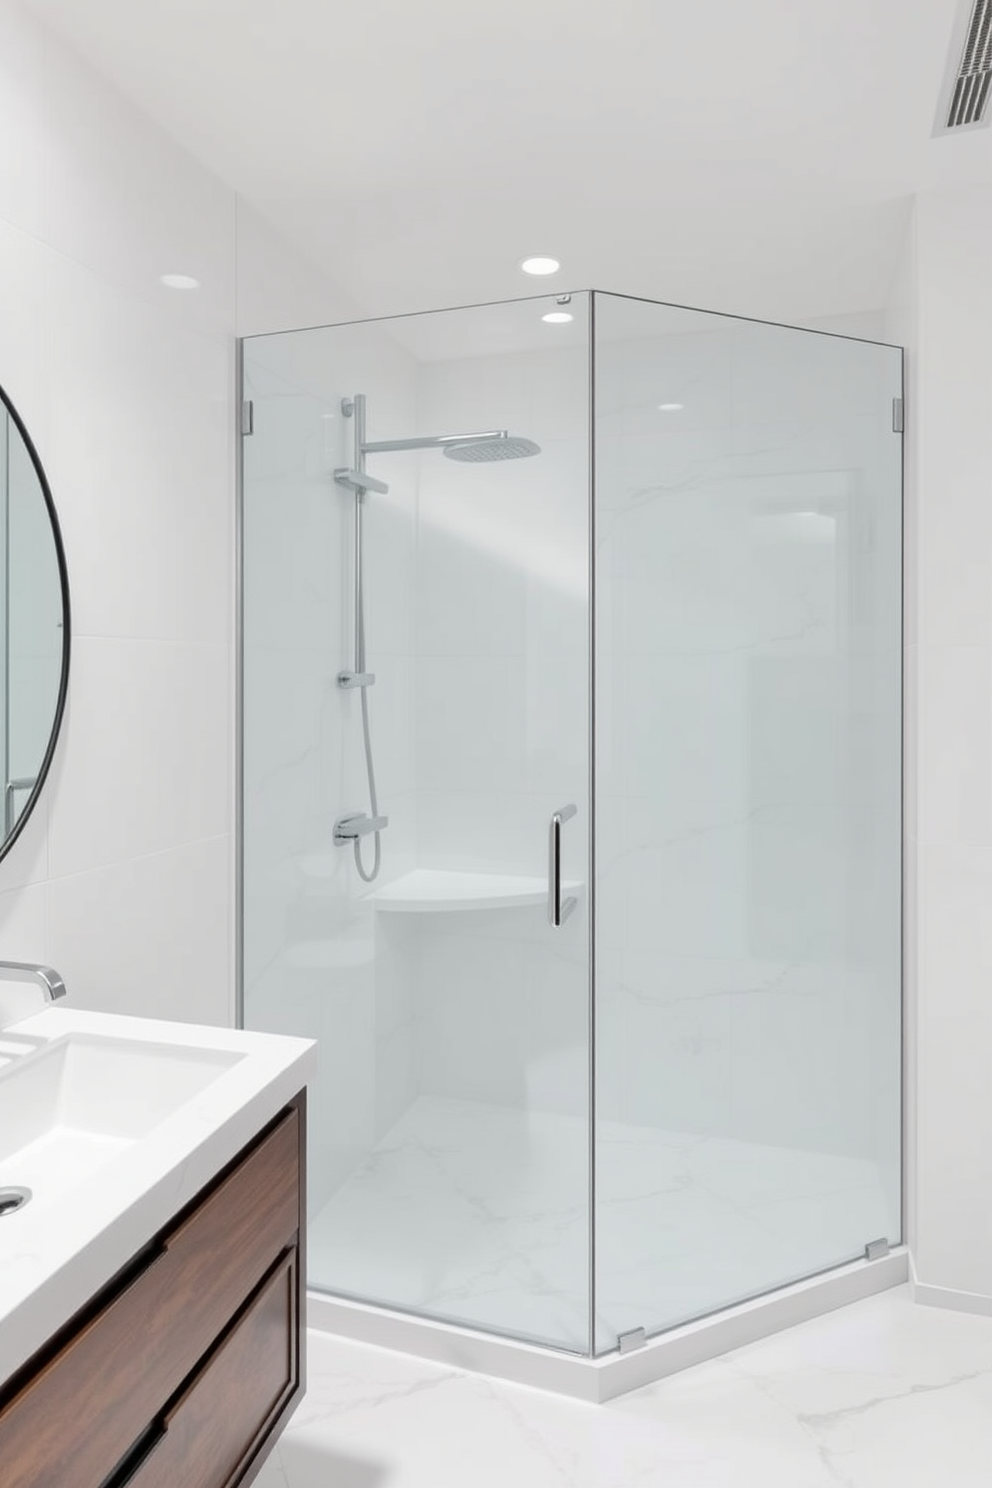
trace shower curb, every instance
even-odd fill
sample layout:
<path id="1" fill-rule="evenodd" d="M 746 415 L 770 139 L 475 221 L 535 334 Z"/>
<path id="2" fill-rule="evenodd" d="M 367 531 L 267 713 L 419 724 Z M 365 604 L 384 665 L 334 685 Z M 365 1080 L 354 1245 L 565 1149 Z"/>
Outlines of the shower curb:
<path id="1" fill-rule="evenodd" d="M 909 1281 L 909 1253 L 902 1245 L 879 1260 L 854 1262 L 664 1333 L 631 1353 L 613 1353 L 594 1360 L 314 1292 L 308 1293 L 308 1326 L 316 1331 L 415 1356 L 448 1367 L 482 1374 L 599 1404 L 707 1360 Z"/>

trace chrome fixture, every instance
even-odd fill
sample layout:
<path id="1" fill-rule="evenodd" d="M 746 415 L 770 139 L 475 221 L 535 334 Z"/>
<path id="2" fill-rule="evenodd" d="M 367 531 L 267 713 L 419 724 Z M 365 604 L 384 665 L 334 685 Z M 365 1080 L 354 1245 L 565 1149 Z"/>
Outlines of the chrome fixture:
<path id="1" fill-rule="evenodd" d="M 7 981 L 40 985 L 51 1002 L 65 996 L 67 990 L 63 979 L 59 973 L 50 967 L 38 964 L 9 961 L 0 961 L 0 981 Z"/>
<path id="2" fill-rule="evenodd" d="M 363 531 L 363 503 L 368 492 L 387 494 L 388 485 L 365 474 L 365 395 L 357 394 L 354 398 L 342 400 L 342 414 L 354 420 L 353 467 L 334 471 L 335 482 L 354 493 L 355 520 L 354 525 L 354 667 L 338 674 L 338 686 L 345 690 L 357 688 L 360 695 L 366 771 L 370 802 L 369 816 L 356 815 L 340 818 L 334 825 L 333 840 L 336 845 L 352 842 L 357 873 L 364 882 L 373 882 L 381 868 L 381 831 L 388 823 L 388 818 L 380 816 L 377 801 L 368 699 L 368 692 L 375 679 L 366 666 Z M 362 857 L 361 838 L 370 833 L 374 834 L 374 855 L 372 869 L 367 872 Z M 360 831 L 357 826 L 360 821 L 369 824 Z"/>
<path id="3" fill-rule="evenodd" d="M 439 449 L 447 458 L 466 463 L 488 463 L 539 455 L 541 446 L 527 438 L 510 435 L 506 429 L 462 434 L 451 434 L 382 441 L 366 440 L 366 395 L 357 394 L 341 401 L 342 416 L 353 420 L 353 465 L 334 469 L 334 482 L 355 495 L 354 554 L 354 631 L 355 641 L 354 666 L 337 674 L 339 688 L 360 691 L 365 760 L 370 803 L 370 814 L 354 813 L 338 818 L 333 827 L 333 841 L 337 846 L 352 842 L 357 873 L 364 882 L 374 882 L 381 868 L 381 831 L 388 823 L 388 817 L 379 814 L 375 781 L 368 698 L 368 693 L 376 677 L 366 669 L 363 528 L 363 503 L 368 493 L 388 495 L 389 484 L 368 474 L 365 468 L 367 455 Z M 374 855 L 372 869 L 366 872 L 361 850 L 361 838 L 374 834 Z M 569 901 L 563 909 L 566 917 L 575 902 Z"/>
<path id="4" fill-rule="evenodd" d="M 549 825 L 549 864 L 548 919 L 553 928 L 560 928 L 576 908 L 577 900 L 573 895 L 562 900 L 561 845 L 561 832 L 562 824 L 577 814 L 577 808 L 573 803 L 552 814 Z"/>
<path id="5" fill-rule="evenodd" d="M 624 1354 L 645 1346 L 647 1339 L 646 1329 L 642 1326 L 618 1334 L 617 1345 L 620 1354 Z"/>
<path id="6" fill-rule="evenodd" d="M 350 841 L 358 842 L 359 838 L 374 832 L 378 834 L 388 823 L 388 816 L 378 816 L 370 817 L 364 813 L 358 812 L 341 817 L 334 823 L 333 840 L 337 846 Z"/>
<path id="7" fill-rule="evenodd" d="M 0 1189 L 0 1219 L 16 1212 L 32 1199 L 32 1189 L 22 1186 L 7 1186 Z"/>
<path id="8" fill-rule="evenodd" d="M 37 776 L 14 778 L 7 780 L 4 792 L 4 837 L 10 836 L 15 822 L 15 794 L 19 792 L 32 791 L 37 783 Z"/>
<path id="9" fill-rule="evenodd" d="M 540 446 L 530 439 L 511 435 L 504 429 L 462 434 L 421 437 L 399 440 L 370 442 L 363 445 L 363 453 L 384 453 L 434 449 L 440 449 L 447 458 L 463 462 L 485 463 L 533 456 L 540 453 Z M 367 489 L 375 488 L 362 476 Z M 382 490 L 389 489 L 380 483 L 374 483 Z M 345 472 L 336 472 L 336 477 Z"/>

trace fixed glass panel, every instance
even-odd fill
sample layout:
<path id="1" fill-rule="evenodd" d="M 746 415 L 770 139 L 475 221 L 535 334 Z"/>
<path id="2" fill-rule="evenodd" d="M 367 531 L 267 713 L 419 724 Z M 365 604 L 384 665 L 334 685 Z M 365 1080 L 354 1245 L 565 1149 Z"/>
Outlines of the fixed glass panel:
<path id="1" fill-rule="evenodd" d="M 596 294 L 596 432 L 597 1348 L 608 1351 L 623 1331 L 643 1326 L 649 1334 L 861 1256 L 868 1241 L 900 1241 L 900 912 L 901 440 L 893 429 L 893 399 L 901 396 L 901 356 L 897 348 Z"/>
<path id="2" fill-rule="evenodd" d="M 588 296 L 575 294 L 566 312 L 550 298 L 250 339 L 244 346 L 245 396 L 253 403 L 254 433 L 244 441 L 243 529 L 244 1020 L 247 1026 L 307 1034 L 320 1040 L 320 1072 L 312 1088 L 309 1134 L 309 1281 L 314 1288 L 586 1353 L 590 1347 L 589 1226 L 589 383 Z M 561 926 L 549 923 L 550 829 L 560 814 Z M 362 518 L 362 614 L 356 604 L 355 521 Z"/>

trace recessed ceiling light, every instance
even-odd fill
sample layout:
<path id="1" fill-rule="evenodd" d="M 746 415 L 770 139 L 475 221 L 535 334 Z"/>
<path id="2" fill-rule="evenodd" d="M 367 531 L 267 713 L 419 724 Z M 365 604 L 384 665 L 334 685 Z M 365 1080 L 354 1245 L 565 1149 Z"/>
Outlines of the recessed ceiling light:
<path id="1" fill-rule="evenodd" d="M 533 256 L 523 260 L 520 265 L 523 272 L 533 275 L 548 275 L 556 273 L 560 268 L 560 263 L 557 259 L 547 256 Z"/>
<path id="2" fill-rule="evenodd" d="M 181 274 L 170 273 L 161 275 L 160 282 L 167 287 L 182 290 L 191 290 L 200 288 L 200 281 L 192 276 Z"/>
<path id="3" fill-rule="evenodd" d="M 677 402 L 667 402 L 658 405 L 659 411 L 669 412 L 680 411 L 684 408 L 685 404 Z"/>
<path id="4" fill-rule="evenodd" d="M 574 317 L 571 313 L 560 311 L 556 311 L 545 314 L 542 319 L 545 323 L 556 324 L 564 324 L 572 321 Z"/>

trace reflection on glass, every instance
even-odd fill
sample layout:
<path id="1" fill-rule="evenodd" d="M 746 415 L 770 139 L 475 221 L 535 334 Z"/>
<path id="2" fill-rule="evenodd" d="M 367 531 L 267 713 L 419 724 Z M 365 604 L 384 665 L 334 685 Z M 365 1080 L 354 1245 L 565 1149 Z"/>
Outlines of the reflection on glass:
<path id="1" fill-rule="evenodd" d="M 900 1239 L 900 444 L 890 418 L 902 371 L 896 349 L 598 294 L 592 347 L 588 295 L 572 295 L 570 324 L 545 325 L 554 297 L 250 339 L 243 368 L 255 426 L 244 447 L 244 1013 L 247 1026 L 308 1034 L 321 1042 L 310 1124 L 310 1283 L 319 1289 L 579 1352 L 612 1350 L 627 1330 L 655 1332 L 861 1256 L 868 1241 Z M 371 721 L 382 828 L 381 874 L 367 885 L 333 834 L 340 817 L 369 810 L 362 691 Z M 503 428 L 540 446 L 538 458 L 470 464 L 379 442 Z M 366 395 L 369 488 L 361 504 L 368 685 L 339 685 L 356 654 L 354 397 Z M 561 814 L 562 890 L 579 908 L 559 929 L 548 921 L 549 824 Z M 595 1132 L 591 1128 L 590 985 L 596 1024 Z"/>
<path id="2" fill-rule="evenodd" d="M 245 1019 L 251 1027 L 309 1029 L 321 1038 L 321 1073 L 312 1090 L 309 1261 L 311 1286 L 580 1352 L 589 1351 L 589 967 L 588 963 L 589 719 L 588 298 L 573 296 L 570 325 L 544 325 L 550 299 L 258 339 L 247 344 L 244 377 L 256 428 L 245 448 Z M 345 812 L 369 812 L 361 697 L 333 682 L 354 660 L 354 491 L 334 476 L 356 461 L 354 418 L 341 405 L 364 393 L 366 474 L 387 485 L 362 500 L 369 715 L 381 829 L 381 872 L 370 887 L 358 880 L 352 851 L 332 846 L 333 823 Z M 504 430 L 539 447 L 532 457 L 464 462 L 394 445 L 464 431 Z M 580 905 L 558 930 L 548 922 L 549 822 L 570 803 L 579 808 L 562 826 L 562 892 Z"/>
<path id="3" fill-rule="evenodd" d="M 902 389 L 897 349 L 629 301 L 598 295 L 597 641 L 598 989 L 597 1261 L 599 1348 L 614 1348 L 617 1333 L 639 1325 L 652 1333 L 860 1256 L 874 1238 L 900 1239 L 900 704 L 901 442 L 892 430 L 892 400 Z M 684 402 L 679 415 L 658 413 L 658 388 Z"/>
<path id="4" fill-rule="evenodd" d="M 34 460 L 16 425 L 0 401 L 0 685 L 0 773 L 4 789 L 2 843 L 16 827 L 36 785 L 56 720 L 63 666 L 64 627 L 63 600 L 58 551 L 51 518 Z"/>

